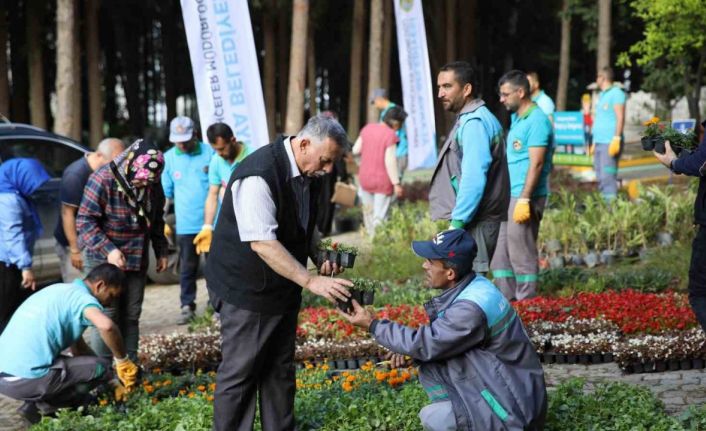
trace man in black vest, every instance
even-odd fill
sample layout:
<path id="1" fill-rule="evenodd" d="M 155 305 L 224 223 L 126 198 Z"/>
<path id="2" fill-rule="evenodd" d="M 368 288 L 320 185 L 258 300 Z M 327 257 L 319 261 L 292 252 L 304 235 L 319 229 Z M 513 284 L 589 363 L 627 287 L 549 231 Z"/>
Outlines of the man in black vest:
<path id="1" fill-rule="evenodd" d="M 315 228 L 318 178 L 332 171 L 334 162 L 342 157 L 347 143 L 345 131 L 336 120 L 317 115 L 294 137 L 281 137 L 273 144 L 262 147 L 244 160 L 230 178 L 214 234 L 206 271 L 208 286 L 222 303 L 220 308 L 223 359 L 218 369 L 214 407 L 214 430 L 252 430 L 258 389 L 262 430 L 294 430 L 295 371 L 294 363 L 295 335 L 302 287 L 334 303 L 337 298 L 344 300 L 351 295 L 346 288 L 353 285 L 347 280 L 311 274 L 306 269 L 307 256 L 313 256 L 312 235 Z M 339 270 L 324 263 L 320 273 L 325 274 Z"/>

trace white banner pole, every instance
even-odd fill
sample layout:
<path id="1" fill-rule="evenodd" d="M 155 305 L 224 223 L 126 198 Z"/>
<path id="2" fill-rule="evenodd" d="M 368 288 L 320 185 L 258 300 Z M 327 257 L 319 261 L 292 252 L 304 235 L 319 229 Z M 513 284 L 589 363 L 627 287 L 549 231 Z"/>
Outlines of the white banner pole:
<path id="1" fill-rule="evenodd" d="M 232 128 L 238 140 L 246 142 L 251 148 L 257 148 L 269 143 L 268 131 L 258 63 L 247 0 L 181 0 L 181 4 L 193 73 L 202 133 L 205 141 L 207 127 L 216 122 L 225 122 Z"/>

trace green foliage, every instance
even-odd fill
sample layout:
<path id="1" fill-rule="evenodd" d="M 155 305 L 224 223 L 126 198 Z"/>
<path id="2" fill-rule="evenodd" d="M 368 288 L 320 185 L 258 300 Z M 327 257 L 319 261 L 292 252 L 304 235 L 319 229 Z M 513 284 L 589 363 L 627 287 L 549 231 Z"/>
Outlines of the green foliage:
<path id="1" fill-rule="evenodd" d="M 212 326 L 213 322 L 214 310 L 209 304 L 203 314 L 195 316 L 189 321 L 188 326 L 188 332 L 195 332 Z"/>
<path id="2" fill-rule="evenodd" d="M 604 271 L 597 269 L 586 269 L 573 267 L 545 270 L 540 273 L 539 291 L 541 295 L 552 295 L 569 296 L 579 292 L 601 293 L 607 289 L 620 291 L 630 289 L 648 293 L 657 293 L 676 286 L 682 274 L 678 274 L 674 271 L 631 264 L 630 266 Z"/>
<path id="3" fill-rule="evenodd" d="M 364 276 L 371 279 L 384 280 L 398 280 L 403 281 L 415 275 L 420 274 L 423 260 L 412 253 L 411 244 L 412 240 L 427 240 L 447 227 L 447 222 L 432 222 L 429 215 L 428 203 L 424 202 L 403 204 L 393 207 L 387 220 L 376 228 L 372 251 L 369 255 L 362 256 L 361 260 L 351 272 L 351 276 Z"/>
<path id="4" fill-rule="evenodd" d="M 364 291 L 375 291 L 377 292 L 381 290 L 382 284 L 378 281 L 365 278 L 352 278 L 351 280 L 357 290 Z"/>

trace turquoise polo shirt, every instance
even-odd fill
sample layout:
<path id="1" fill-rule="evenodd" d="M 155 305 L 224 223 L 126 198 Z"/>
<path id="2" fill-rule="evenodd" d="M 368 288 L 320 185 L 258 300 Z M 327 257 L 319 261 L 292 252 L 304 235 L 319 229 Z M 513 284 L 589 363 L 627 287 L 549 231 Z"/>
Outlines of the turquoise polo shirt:
<path id="1" fill-rule="evenodd" d="M 552 99 L 542 90 L 536 96 L 532 97 L 532 101 L 536 103 L 541 110 L 548 116 L 552 115 L 555 111 L 555 105 Z"/>
<path id="2" fill-rule="evenodd" d="M 176 217 L 176 233 L 182 235 L 196 234 L 200 231 L 203 224 L 205 201 L 208 193 L 209 175 L 209 166 L 214 152 L 211 146 L 200 141 L 192 153 L 185 153 L 174 146 L 165 153 L 165 166 L 161 179 L 166 199 L 174 199 L 174 209 Z"/>
<path id="3" fill-rule="evenodd" d="M 396 157 L 405 157 L 408 153 L 408 143 L 406 131 L 406 125 L 404 123 L 402 127 L 395 132 L 399 140 L 396 149 Z M 382 122 L 385 115 L 391 108 L 397 106 L 394 102 L 390 102 L 387 108 L 382 110 L 379 117 L 379 121 Z"/>
<path id="4" fill-rule="evenodd" d="M 595 110 L 595 116 L 592 130 L 594 143 L 599 144 L 609 144 L 615 135 L 617 121 L 617 117 L 614 109 L 616 105 L 624 105 L 626 101 L 626 95 L 618 86 L 613 86 L 599 93 L 598 101 Z"/>
<path id="5" fill-rule="evenodd" d="M 77 279 L 72 283 L 60 283 L 49 286 L 33 294 L 18 308 L 0 337 L 0 371 L 18 377 L 30 379 L 43 377 L 47 374 L 54 361 L 62 351 L 76 343 L 87 327 L 93 326 L 83 315 L 84 310 L 90 306 L 103 310 L 97 298 L 92 295 L 89 289 L 82 280 Z"/>
<path id="6" fill-rule="evenodd" d="M 533 104 L 523 115 L 519 116 L 515 113 L 511 116 L 511 125 L 507 139 L 507 159 L 511 189 L 511 196 L 516 198 L 520 196 L 523 189 L 529 168 L 529 147 L 548 147 L 539 181 L 531 197 L 541 197 L 549 194 L 548 178 L 552 168 L 552 157 L 554 149 L 552 126 L 548 118 L 537 105 Z"/>
<path id="7" fill-rule="evenodd" d="M 210 185 L 217 186 L 226 187 L 230 179 L 231 174 L 240 163 L 251 153 L 251 149 L 244 143 L 240 153 L 232 164 L 217 154 L 214 154 L 210 163 L 208 177 Z"/>

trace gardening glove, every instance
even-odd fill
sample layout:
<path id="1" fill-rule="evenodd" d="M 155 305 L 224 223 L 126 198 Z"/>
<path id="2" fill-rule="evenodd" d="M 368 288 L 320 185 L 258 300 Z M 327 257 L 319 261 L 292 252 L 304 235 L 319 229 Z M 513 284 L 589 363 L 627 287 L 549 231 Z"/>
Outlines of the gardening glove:
<path id="1" fill-rule="evenodd" d="M 116 370 L 120 382 L 124 385 L 127 392 L 131 391 L 136 383 L 138 373 L 138 369 L 137 365 L 126 356 L 125 358 L 121 359 L 115 358 L 115 362 L 114 366 Z"/>
<path id="2" fill-rule="evenodd" d="M 611 141 L 609 145 L 608 152 L 611 157 L 615 157 L 620 153 L 621 145 L 621 137 L 619 136 L 614 136 Z"/>
<path id="3" fill-rule="evenodd" d="M 212 225 L 203 225 L 200 232 L 196 236 L 193 241 L 193 243 L 196 247 L 196 253 L 200 255 L 202 253 L 208 253 L 210 249 L 212 238 L 212 233 L 213 229 Z"/>
<path id="4" fill-rule="evenodd" d="M 121 402 L 127 401 L 127 396 L 128 390 L 121 384 L 119 384 L 115 387 L 114 392 L 114 397 L 116 401 Z"/>
<path id="5" fill-rule="evenodd" d="M 164 228 L 164 234 L 166 238 L 170 238 L 171 237 L 173 232 L 169 224 L 165 223 Z"/>
<path id="6" fill-rule="evenodd" d="M 513 212 L 513 222 L 520 224 L 527 222 L 530 218 L 530 200 L 525 198 L 518 199 Z"/>

